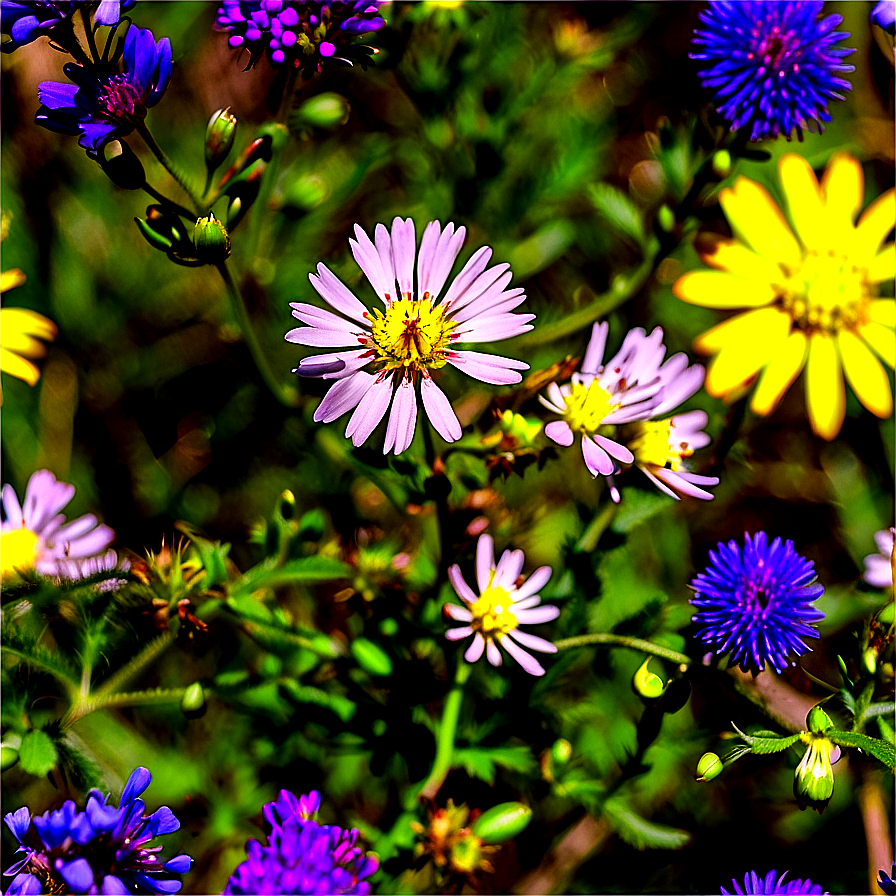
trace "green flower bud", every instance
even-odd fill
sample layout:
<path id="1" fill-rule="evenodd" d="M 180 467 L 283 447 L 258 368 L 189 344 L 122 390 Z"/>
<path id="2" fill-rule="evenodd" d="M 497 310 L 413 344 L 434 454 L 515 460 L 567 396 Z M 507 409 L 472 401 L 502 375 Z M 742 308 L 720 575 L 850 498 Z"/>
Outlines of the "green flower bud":
<path id="1" fill-rule="evenodd" d="M 145 172 L 141 162 L 127 143 L 119 140 L 111 140 L 102 147 L 98 160 L 104 172 L 115 185 L 127 190 L 134 190 L 142 188 L 145 183 Z"/>
<path id="2" fill-rule="evenodd" d="M 339 94 L 328 92 L 319 94 L 302 103 L 293 115 L 293 123 L 325 128 L 334 128 L 346 123 L 350 113 L 350 106 L 346 99 Z"/>
<path id="3" fill-rule="evenodd" d="M 564 767 L 572 757 L 573 751 L 572 744 L 567 740 L 562 738 L 555 741 L 551 748 L 551 757 L 555 767 L 560 768 Z"/>
<path id="4" fill-rule="evenodd" d="M 824 710 L 820 703 L 811 709 L 808 714 L 806 720 L 806 724 L 809 731 L 818 734 L 823 734 L 828 730 L 833 727 L 833 722 Z"/>
<path id="5" fill-rule="evenodd" d="M 14 766 L 19 760 L 19 754 L 18 750 L 10 746 L 4 745 L 0 747 L 0 771 L 4 771 Z"/>
<path id="6" fill-rule="evenodd" d="M 862 658 L 863 665 L 868 673 L 873 676 L 876 673 L 878 652 L 873 647 L 868 647 L 863 651 Z"/>
<path id="7" fill-rule="evenodd" d="M 286 489 L 280 494 L 278 502 L 278 510 L 281 517 L 285 520 L 290 520 L 295 516 L 296 500 L 292 490 Z"/>
<path id="8" fill-rule="evenodd" d="M 896 603 L 891 602 L 882 609 L 878 615 L 879 622 L 884 625 L 892 625 L 896 616 Z"/>
<path id="9" fill-rule="evenodd" d="M 497 805 L 485 812 L 473 823 L 471 828 L 472 832 L 483 844 L 492 845 L 503 843 L 518 836 L 529 824 L 532 814 L 531 808 L 521 803 L 515 802 L 508 802 Z"/>
<path id="10" fill-rule="evenodd" d="M 649 670 L 648 665 L 651 658 L 649 656 L 636 672 L 633 678 L 632 686 L 636 693 L 645 698 L 650 699 L 655 699 L 661 696 L 665 688 L 665 684 L 661 678 Z"/>
<path id="11" fill-rule="evenodd" d="M 147 241 L 152 247 L 166 252 L 173 247 L 173 241 L 155 230 L 151 223 L 136 216 L 135 221 L 141 233 Z"/>
<path id="12" fill-rule="evenodd" d="M 714 174 L 720 179 L 726 178 L 731 172 L 732 162 L 730 153 L 726 150 L 719 150 L 714 154 L 712 162 L 712 169 Z"/>
<path id="13" fill-rule="evenodd" d="M 824 811 L 833 793 L 834 785 L 834 778 L 831 760 L 831 752 L 834 745 L 829 739 L 815 734 L 806 734 L 801 737 L 809 746 L 795 772 L 793 790 L 800 809 L 810 807 L 819 813 Z"/>
<path id="14" fill-rule="evenodd" d="M 319 541 L 323 536 L 326 530 L 327 524 L 327 518 L 325 512 L 318 507 L 303 514 L 299 522 L 299 537 L 306 541 Z"/>
<path id="15" fill-rule="evenodd" d="M 232 148 L 237 127 L 237 119 L 232 113 L 230 107 L 216 111 L 211 117 L 207 126 L 205 141 L 205 162 L 209 172 L 216 170 L 224 161 Z"/>
<path id="16" fill-rule="evenodd" d="M 365 638 L 356 638 L 351 645 L 351 653 L 362 669 L 372 676 L 377 677 L 391 676 L 393 669 L 393 664 L 391 659 L 382 648 Z"/>
<path id="17" fill-rule="evenodd" d="M 379 623 L 379 632 L 385 637 L 393 637 L 398 633 L 399 627 L 398 623 L 393 617 L 387 617 Z"/>
<path id="18" fill-rule="evenodd" d="M 724 768 L 724 764 L 719 756 L 712 752 L 706 752 L 698 761 L 695 779 L 698 783 L 707 783 L 720 775 Z"/>
<path id="19" fill-rule="evenodd" d="M 184 715 L 188 718 L 192 719 L 201 717 L 205 714 L 207 707 L 204 690 L 200 682 L 195 682 L 187 687 L 181 701 L 180 708 Z"/>
<path id="20" fill-rule="evenodd" d="M 676 221 L 674 213 L 668 205 L 664 204 L 657 210 L 657 224 L 664 232 L 673 232 Z"/>
<path id="21" fill-rule="evenodd" d="M 224 261 L 231 253 L 231 244 L 229 234 L 221 222 L 215 217 L 213 212 L 209 212 L 208 216 L 197 220 L 194 227 L 193 236 L 193 244 L 198 258 L 208 264 L 216 264 Z"/>

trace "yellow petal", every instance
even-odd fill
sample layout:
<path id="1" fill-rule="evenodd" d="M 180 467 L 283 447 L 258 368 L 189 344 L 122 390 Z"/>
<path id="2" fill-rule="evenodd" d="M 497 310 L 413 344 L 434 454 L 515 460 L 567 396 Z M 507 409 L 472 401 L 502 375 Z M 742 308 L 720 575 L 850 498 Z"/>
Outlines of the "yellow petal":
<path id="1" fill-rule="evenodd" d="M 790 317 L 776 308 L 764 308 L 737 315 L 717 325 L 694 340 L 694 349 L 702 354 L 712 354 L 734 345 L 742 345 L 752 351 L 754 343 L 762 344 L 768 341 L 767 334 L 769 330 L 778 326 L 781 319 L 789 326 Z"/>
<path id="2" fill-rule="evenodd" d="M 869 303 L 867 307 L 867 314 L 868 318 L 892 329 L 896 329 L 896 300 L 892 299 L 880 299 Z"/>
<path id="3" fill-rule="evenodd" d="M 57 328 L 55 324 L 43 315 L 27 309 L 17 308 L 1 308 L 0 313 L 0 339 L 5 345 L 6 341 L 5 336 L 11 333 L 24 333 L 47 340 L 52 340 L 57 335 Z"/>
<path id="4" fill-rule="evenodd" d="M 23 272 L 18 269 L 12 269 L 0 273 L 0 293 L 5 292 L 21 285 L 25 282 L 26 278 Z"/>
<path id="5" fill-rule="evenodd" d="M 887 364 L 892 368 L 896 366 L 896 341 L 893 330 L 874 321 L 870 321 L 859 327 L 859 334 L 882 359 Z"/>
<path id="6" fill-rule="evenodd" d="M 896 191 L 891 189 L 872 202 L 864 212 L 858 222 L 854 239 L 853 262 L 859 265 L 864 264 L 874 258 L 887 235 L 893 229 L 896 218 Z"/>
<path id="7" fill-rule="evenodd" d="M 734 234 L 759 254 L 773 261 L 784 263 L 789 267 L 797 267 L 802 260 L 802 251 L 786 222 L 780 210 L 766 189 L 757 183 L 741 176 L 735 183 L 733 188 L 722 190 L 720 197 L 720 202 Z"/>
<path id="8" fill-rule="evenodd" d="M 37 367 L 31 362 L 12 353 L 4 348 L 0 347 L 0 371 L 7 373 L 26 382 L 31 386 L 35 385 L 39 379 L 40 373 Z"/>
<path id="9" fill-rule="evenodd" d="M 714 235 L 701 236 L 701 244 L 698 249 L 702 260 L 713 267 L 746 279 L 775 283 L 782 282 L 785 278 L 779 265 L 758 255 L 738 240 L 722 238 Z"/>
<path id="10" fill-rule="evenodd" d="M 712 308 L 727 309 L 746 307 L 760 307 L 768 304 L 776 298 L 776 291 L 770 283 L 754 280 L 748 280 L 723 271 L 692 271 L 682 276 L 673 286 L 673 292 L 679 299 L 694 304 Z"/>
<path id="11" fill-rule="evenodd" d="M 773 355 L 761 376 L 752 398 L 750 406 L 754 413 L 763 416 L 771 413 L 799 374 L 805 362 L 807 346 L 807 338 L 801 330 L 793 330 Z"/>
<path id="12" fill-rule="evenodd" d="M 865 343 L 851 332 L 843 330 L 838 335 L 838 346 L 846 379 L 861 402 L 866 408 L 879 417 L 886 418 L 892 413 L 893 405 L 889 380 L 883 367 Z"/>
<path id="13" fill-rule="evenodd" d="M 821 185 L 825 197 L 829 220 L 851 226 L 862 206 L 864 198 L 864 177 L 861 165 L 857 159 L 847 153 L 837 152 L 831 158 L 822 177 Z"/>
<path id="14" fill-rule="evenodd" d="M 806 394 L 810 423 L 815 434 L 829 441 L 835 438 L 841 429 L 845 413 L 845 389 L 841 372 L 839 359 L 833 338 L 826 334 L 814 334 L 810 341 L 806 373 Z"/>
<path id="15" fill-rule="evenodd" d="M 2 348 L 19 355 L 29 358 L 39 358 L 45 356 L 47 351 L 44 344 L 26 333 L 14 333 L 10 334 L 5 334 L 0 343 Z"/>
<path id="16" fill-rule="evenodd" d="M 869 283 L 876 284 L 893 280 L 896 273 L 896 243 L 888 243 L 881 252 L 876 255 L 867 268 Z"/>
<path id="17" fill-rule="evenodd" d="M 801 156 L 791 153 L 782 156 L 779 162 L 779 172 L 788 214 L 797 235 L 805 247 L 816 247 L 829 244 L 826 236 L 825 213 L 818 181 L 809 163 Z"/>

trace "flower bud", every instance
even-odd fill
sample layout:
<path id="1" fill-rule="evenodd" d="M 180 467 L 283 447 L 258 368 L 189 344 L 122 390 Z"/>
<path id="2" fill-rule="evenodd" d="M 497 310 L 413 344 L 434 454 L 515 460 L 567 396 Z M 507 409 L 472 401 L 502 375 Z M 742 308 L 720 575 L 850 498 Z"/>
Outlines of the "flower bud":
<path id="1" fill-rule="evenodd" d="M 393 637 L 399 632 L 399 626 L 397 621 L 392 617 L 386 617 L 379 623 L 379 632 L 385 637 Z"/>
<path id="2" fill-rule="evenodd" d="M 349 119 L 350 107 L 346 99 L 339 94 L 328 92 L 310 98 L 299 106 L 293 114 L 293 123 L 324 128 L 335 128 L 345 123 Z"/>
<path id="3" fill-rule="evenodd" d="M 0 771 L 4 771 L 14 766 L 19 760 L 19 754 L 18 750 L 10 746 L 4 745 L 0 747 Z"/>
<path id="4" fill-rule="evenodd" d="M 361 668 L 373 677 L 383 677 L 391 675 L 393 670 L 393 664 L 391 659 L 385 651 L 373 642 L 365 638 L 356 638 L 351 645 L 351 653 Z"/>
<path id="5" fill-rule="evenodd" d="M 731 172 L 732 162 L 730 153 L 726 150 L 719 150 L 714 154 L 712 162 L 712 168 L 713 172 L 717 178 L 722 179 L 726 178 Z"/>
<path id="6" fill-rule="evenodd" d="M 182 698 L 180 706 L 182 713 L 189 719 L 199 718 L 205 714 L 207 707 L 204 690 L 200 682 L 197 681 L 187 687 Z"/>
<path id="7" fill-rule="evenodd" d="M 198 258 L 208 264 L 216 264 L 224 261 L 231 253 L 231 244 L 229 234 L 221 222 L 210 211 L 208 216 L 197 220 L 194 226 L 193 237 L 193 244 Z"/>
<path id="8" fill-rule="evenodd" d="M 211 117 L 207 126 L 205 141 L 205 162 L 209 172 L 216 170 L 224 161 L 232 148 L 237 127 L 237 119 L 232 113 L 230 107 L 216 111 Z"/>
<path id="9" fill-rule="evenodd" d="M 800 809 L 810 807 L 819 813 L 824 811 L 833 793 L 834 779 L 831 761 L 832 743 L 829 739 L 815 734 L 807 734 L 802 736 L 808 747 L 795 772 L 793 790 Z"/>
<path id="10" fill-rule="evenodd" d="M 708 782 L 719 776 L 724 768 L 724 764 L 719 756 L 712 752 L 706 752 L 698 761 L 695 778 L 695 782 L 702 783 Z"/>
<path id="11" fill-rule="evenodd" d="M 472 875 L 481 869 L 483 861 L 482 842 L 477 836 L 463 836 L 453 840 L 450 847 L 450 860 L 451 870 L 458 873 Z"/>
<path id="12" fill-rule="evenodd" d="M 166 236 L 158 232 L 154 228 L 150 222 L 137 217 L 133 218 L 141 233 L 147 241 L 152 247 L 166 252 L 173 247 L 173 241 Z"/>
<path id="13" fill-rule="evenodd" d="M 874 648 L 869 646 L 863 651 L 862 658 L 863 665 L 869 675 L 875 675 L 877 667 L 877 662 L 878 652 Z"/>
<path id="14" fill-rule="evenodd" d="M 833 723 L 831 719 L 823 709 L 820 703 L 811 709 L 808 714 L 806 720 L 806 724 L 809 731 L 815 734 L 823 734 L 828 730 L 833 727 Z"/>
<path id="15" fill-rule="evenodd" d="M 561 738 L 554 742 L 551 748 L 551 757 L 553 762 L 556 767 L 561 768 L 565 766 L 571 758 L 573 753 L 573 749 L 572 745 L 568 740 Z"/>
<path id="16" fill-rule="evenodd" d="M 674 213 L 668 205 L 664 204 L 658 209 L 656 219 L 659 227 L 666 232 L 672 232 L 676 222 Z"/>
<path id="17" fill-rule="evenodd" d="M 145 172 L 141 162 L 127 143 L 119 140 L 110 140 L 102 148 L 101 152 L 98 156 L 98 160 L 104 172 L 115 185 L 123 189 L 134 190 L 142 188 L 145 183 Z"/>
<path id="18" fill-rule="evenodd" d="M 482 814 L 472 825 L 471 829 L 473 834 L 480 839 L 483 844 L 492 845 L 503 843 L 518 836 L 529 824 L 532 814 L 531 808 L 519 802 L 507 802 L 495 806 Z"/>
<path id="19" fill-rule="evenodd" d="M 649 670 L 648 665 L 651 659 L 649 656 L 635 673 L 632 682 L 632 686 L 636 693 L 647 699 L 655 699 L 661 696 L 665 688 L 665 684 L 661 678 Z"/>

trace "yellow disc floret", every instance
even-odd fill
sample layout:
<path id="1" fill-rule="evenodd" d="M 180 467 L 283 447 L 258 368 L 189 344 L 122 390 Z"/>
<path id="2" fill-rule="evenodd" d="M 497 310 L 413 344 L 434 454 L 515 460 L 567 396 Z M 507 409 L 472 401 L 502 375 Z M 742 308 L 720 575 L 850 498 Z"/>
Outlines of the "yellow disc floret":
<path id="1" fill-rule="evenodd" d="M 571 385 L 569 394 L 564 396 L 565 408 L 564 419 L 572 431 L 594 432 L 603 422 L 608 415 L 618 408 L 619 402 L 607 390 L 600 386 L 596 378 L 588 384 L 574 380 Z"/>
<path id="2" fill-rule="evenodd" d="M 470 625 L 474 632 L 479 632 L 486 638 L 492 638 L 501 634 L 505 634 L 518 627 L 518 621 L 512 609 L 512 602 L 509 592 L 504 589 L 489 585 L 482 593 L 477 601 L 471 608 L 472 619 Z"/>
<path id="3" fill-rule="evenodd" d="M 636 435 L 626 443 L 634 455 L 636 463 L 640 465 L 654 465 L 658 467 L 667 467 L 676 472 L 684 469 L 683 458 L 689 457 L 693 454 L 693 450 L 686 441 L 674 442 L 672 418 L 663 420 L 639 422 L 634 424 Z"/>
<path id="4" fill-rule="evenodd" d="M 398 369 L 411 374 L 426 368 L 440 368 L 446 364 L 451 332 L 456 326 L 455 322 L 446 318 L 442 307 L 432 305 L 429 299 L 412 300 L 406 297 L 390 302 L 385 311 L 374 310 L 372 320 L 372 337 L 376 352 L 376 361 L 383 364 L 386 370 Z"/>
<path id="5" fill-rule="evenodd" d="M 18 529 L 14 529 L 0 534 L 0 578 L 4 582 L 14 580 L 19 572 L 33 569 L 37 558 L 39 543 L 38 536 L 25 527 Z"/>

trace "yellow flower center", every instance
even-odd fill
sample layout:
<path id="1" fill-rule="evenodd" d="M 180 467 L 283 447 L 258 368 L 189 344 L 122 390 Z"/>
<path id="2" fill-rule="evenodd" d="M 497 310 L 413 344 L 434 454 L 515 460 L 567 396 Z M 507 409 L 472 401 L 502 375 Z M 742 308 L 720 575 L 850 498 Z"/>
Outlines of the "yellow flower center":
<path id="1" fill-rule="evenodd" d="M 573 382 L 569 394 L 564 397 L 565 407 L 564 419 L 573 431 L 594 432 L 603 422 L 608 415 L 619 407 L 619 403 L 609 392 L 599 385 L 597 377 L 587 385 L 581 382 Z"/>
<path id="2" fill-rule="evenodd" d="M 640 422 L 632 425 L 636 428 L 634 437 L 626 443 L 634 455 L 636 463 L 661 467 L 668 465 L 671 470 L 676 472 L 683 469 L 683 459 L 692 455 L 694 451 L 685 440 L 675 443 L 671 418 L 666 420 Z"/>
<path id="3" fill-rule="evenodd" d="M 512 609 L 512 603 L 509 592 L 502 588 L 497 588 L 489 585 L 482 593 L 476 603 L 471 607 L 472 619 L 470 624 L 472 629 L 479 632 L 487 638 L 506 633 L 518 627 L 518 621 Z"/>
<path id="4" fill-rule="evenodd" d="M 19 571 L 27 571 L 33 569 L 37 558 L 39 543 L 38 535 L 23 527 L 0 534 L 0 580 L 7 582 L 17 579 Z"/>
<path id="5" fill-rule="evenodd" d="M 376 362 L 382 363 L 386 370 L 399 369 L 411 374 L 426 368 L 439 368 L 445 365 L 452 330 L 458 325 L 453 321 L 446 319 L 443 307 L 434 307 L 428 298 L 414 300 L 406 297 L 390 302 L 384 312 L 376 308 L 372 314 L 372 337 L 377 357 Z"/>
<path id="6" fill-rule="evenodd" d="M 823 331 L 834 334 L 843 329 L 850 330 L 864 322 L 867 305 L 874 292 L 868 281 L 867 269 L 853 264 L 848 256 L 839 254 L 833 249 L 826 252 L 806 250 L 802 266 L 790 272 L 782 290 L 782 306 L 791 316 L 796 326 L 809 331 Z"/>

